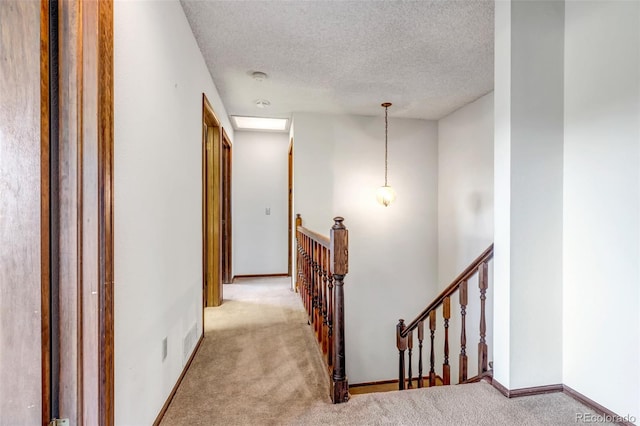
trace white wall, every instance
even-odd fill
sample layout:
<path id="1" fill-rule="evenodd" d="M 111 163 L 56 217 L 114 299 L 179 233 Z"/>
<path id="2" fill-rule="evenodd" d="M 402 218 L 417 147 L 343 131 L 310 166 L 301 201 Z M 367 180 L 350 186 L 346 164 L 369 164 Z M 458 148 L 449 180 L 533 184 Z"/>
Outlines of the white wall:
<path id="1" fill-rule="evenodd" d="M 511 389 L 562 383 L 562 235 L 563 81 L 564 3 L 555 1 L 530 2 L 514 1 L 507 7 L 499 1 L 496 6 L 496 43 L 495 120 L 496 124 L 495 161 L 495 231 L 496 235 L 494 320 L 499 326 L 494 329 L 496 343 L 496 380 Z"/>
<path id="2" fill-rule="evenodd" d="M 375 196 L 377 188 L 384 183 L 384 117 L 294 114 L 295 210 L 301 214 L 306 226 L 328 236 L 333 216 L 342 215 L 349 232 L 350 265 L 345 284 L 345 305 L 347 372 L 350 384 L 397 378 L 397 351 L 395 347 L 395 326 L 399 318 L 412 319 L 437 293 L 437 123 L 430 121 L 389 118 L 389 183 L 397 191 L 397 200 L 387 208 L 378 204 Z"/>
<path id="3" fill-rule="evenodd" d="M 492 243 L 494 238 L 493 231 L 494 179 L 493 172 L 494 116 L 493 91 L 452 113 L 438 121 L 438 264 L 439 288 L 443 289 Z M 468 342 L 468 354 L 469 378 L 477 374 L 477 344 L 479 340 L 480 296 L 476 274 L 468 283 L 468 304 L 466 312 L 466 331 Z M 455 293 L 452 299 L 452 317 L 449 324 L 451 380 L 453 384 L 458 382 L 458 356 L 460 345 L 460 322 L 459 294 Z M 493 361 L 493 270 L 491 262 L 486 304 L 488 360 Z M 443 357 L 443 321 L 439 310 L 436 337 L 436 372 L 440 374 Z"/>
<path id="4" fill-rule="evenodd" d="M 332 222 L 333 177 L 334 173 L 333 150 L 335 139 L 332 123 L 336 118 L 332 116 L 324 116 L 315 114 L 295 113 L 292 120 L 294 128 L 293 134 L 294 146 L 294 214 L 301 214 L 304 226 L 308 228 L 327 235 Z"/>
<path id="5" fill-rule="evenodd" d="M 565 66 L 564 235 L 563 358 L 563 381 L 567 385 L 620 415 L 630 414 L 640 419 L 640 328 L 639 324 L 640 262 L 640 38 L 640 2 L 566 2 Z M 604 374 L 605 380 L 593 380 L 599 374 Z"/>
<path id="6" fill-rule="evenodd" d="M 560 1 L 551 0 L 538 2 L 514 2 L 512 9 L 511 144 L 511 323 L 511 385 L 517 388 L 562 382 L 562 333 L 560 325 L 562 321 L 562 228 L 563 88 L 563 65 L 564 5 Z"/>
<path id="7" fill-rule="evenodd" d="M 496 361 L 495 378 L 509 388 L 561 382 L 621 415 L 640 416 L 640 183 L 640 3 L 615 1 L 607 2 L 496 2 L 495 168 L 496 226 Z M 562 234 L 562 256 L 552 255 L 561 261 L 562 282 L 549 287 L 549 280 L 539 280 L 519 289 L 518 284 L 540 264 L 539 244 L 550 241 Z M 539 356 L 540 349 L 523 354 L 522 349 L 530 350 L 532 340 L 540 348 L 550 348 L 543 355 L 552 357 L 547 370 L 557 371 L 555 360 L 561 356 L 561 380 L 533 369 L 531 355 Z M 548 330 L 549 318 L 562 330 L 559 344 L 552 343 L 558 336 L 540 338 L 527 331 Z M 544 214 L 551 224 L 530 226 L 527 210 Z M 534 250 L 522 244 L 530 231 L 521 232 L 527 225 L 539 235 Z M 531 209 L 530 198 L 543 194 L 549 203 L 546 209 Z M 562 200 L 562 227 L 548 212 L 557 210 L 559 187 Z M 557 130 L 562 127 L 562 154 L 558 154 Z M 531 177 L 540 172 L 539 185 L 532 187 Z M 525 306 L 540 306 L 539 316 Z M 562 49 L 562 67 L 557 62 L 559 45 Z M 599 374 L 605 374 L 606 380 L 593 380 Z M 537 294 L 545 294 L 546 301 L 541 301 Z M 557 172 L 563 173 L 558 186 Z"/>
<path id="8" fill-rule="evenodd" d="M 231 138 L 233 133 L 221 102 L 180 5 L 177 1 L 117 1 L 114 5 L 114 72 L 115 156 L 114 163 L 115 291 L 115 421 L 118 425 L 151 424 L 159 412 L 193 348 L 195 341 L 189 341 L 185 355 L 184 338 L 195 325 L 196 339 L 202 332 L 202 268 L 201 165 L 202 95 L 204 91 Z M 168 337 L 168 357 L 162 362 L 162 340 Z"/>
<path id="9" fill-rule="evenodd" d="M 234 275 L 269 274 L 288 273 L 288 156 L 289 136 L 285 133 L 251 132 L 236 132 L 233 148 L 232 185 L 234 207 L 233 226 L 234 231 L 233 250 Z M 270 214 L 266 215 L 266 209 L 270 209 Z"/>
<path id="10" fill-rule="evenodd" d="M 493 351 L 494 367 L 493 377 L 509 389 L 510 384 L 510 339 L 511 331 L 510 310 L 510 247 L 511 219 L 510 215 L 511 191 L 511 148 L 510 144 L 511 124 L 511 106 L 509 89 L 511 85 L 511 24 L 511 1 L 495 1 L 495 8 L 494 101 L 494 223 L 503 225 L 494 227 L 494 311 L 493 315 L 494 327 Z M 496 309 L 501 305 L 504 309 Z"/>
<path id="11" fill-rule="evenodd" d="M 441 288 L 447 285 L 468 265 L 493 242 L 493 145 L 494 141 L 493 122 L 493 92 L 492 92 L 461 108 L 438 121 L 438 275 Z"/>

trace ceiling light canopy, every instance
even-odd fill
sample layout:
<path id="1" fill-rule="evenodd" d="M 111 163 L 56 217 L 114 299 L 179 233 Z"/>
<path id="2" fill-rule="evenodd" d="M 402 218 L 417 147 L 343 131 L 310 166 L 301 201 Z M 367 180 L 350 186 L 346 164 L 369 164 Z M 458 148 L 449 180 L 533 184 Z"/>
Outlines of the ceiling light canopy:
<path id="1" fill-rule="evenodd" d="M 256 107 L 264 109 L 270 107 L 271 104 L 270 101 L 263 99 L 258 99 L 254 101 Z"/>
<path id="2" fill-rule="evenodd" d="M 287 131 L 288 125 L 288 118 L 272 118 L 258 117 L 236 116 L 231 116 L 234 126 L 236 130 L 249 130 L 272 131 Z"/>
<path id="3" fill-rule="evenodd" d="M 258 71 L 254 71 L 251 75 L 254 80 L 261 82 L 267 79 L 267 74 L 263 72 Z"/>

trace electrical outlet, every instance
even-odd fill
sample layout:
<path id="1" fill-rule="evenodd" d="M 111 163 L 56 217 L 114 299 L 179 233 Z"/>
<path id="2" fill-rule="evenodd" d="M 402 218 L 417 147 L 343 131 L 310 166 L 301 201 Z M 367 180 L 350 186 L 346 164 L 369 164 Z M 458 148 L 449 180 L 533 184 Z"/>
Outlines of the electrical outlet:
<path id="1" fill-rule="evenodd" d="M 265 215 L 270 215 L 270 209 L 271 208 L 267 207 L 265 209 Z"/>
<path id="2" fill-rule="evenodd" d="M 164 361 L 166 359 L 167 355 L 167 337 L 165 337 L 162 341 L 162 361 Z"/>

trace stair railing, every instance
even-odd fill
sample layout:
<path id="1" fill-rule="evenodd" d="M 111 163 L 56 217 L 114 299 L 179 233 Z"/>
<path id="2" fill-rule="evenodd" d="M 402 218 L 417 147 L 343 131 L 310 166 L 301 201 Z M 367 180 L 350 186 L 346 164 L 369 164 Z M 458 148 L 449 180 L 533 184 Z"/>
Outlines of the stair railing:
<path id="1" fill-rule="evenodd" d="M 349 398 L 346 368 L 344 330 L 344 279 L 348 271 L 348 231 L 344 225 L 342 216 L 334 218 L 334 224 L 330 231 L 330 239 L 302 226 L 302 217 L 298 214 L 296 218 L 297 269 L 296 290 L 299 292 L 308 315 L 308 322 L 312 327 L 327 366 L 331 383 L 330 395 L 334 403 L 346 402 Z"/>
<path id="2" fill-rule="evenodd" d="M 424 387 L 423 365 L 423 346 L 425 321 L 428 327 L 430 344 L 429 361 L 428 386 L 443 385 L 451 384 L 449 357 L 449 323 L 451 319 L 451 300 L 458 291 L 460 311 L 460 324 L 461 328 L 458 379 L 458 383 L 469 383 L 491 375 L 488 364 L 488 349 L 486 341 L 486 294 L 488 287 L 488 265 L 493 256 L 493 243 L 479 256 L 414 319 L 407 326 L 402 318 L 396 326 L 397 347 L 399 354 L 399 389 L 412 388 L 414 380 L 412 370 L 413 334 L 417 329 L 418 351 L 418 363 L 417 384 L 418 388 Z M 478 281 L 480 309 L 478 355 L 478 372 L 476 376 L 468 378 L 468 367 L 466 321 L 468 301 L 468 280 L 477 273 Z M 442 376 L 436 375 L 435 362 L 435 348 L 434 344 L 436 328 L 437 311 L 441 306 L 444 328 L 444 335 Z M 408 372 L 405 363 L 405 352 L 408 352 Z"/>

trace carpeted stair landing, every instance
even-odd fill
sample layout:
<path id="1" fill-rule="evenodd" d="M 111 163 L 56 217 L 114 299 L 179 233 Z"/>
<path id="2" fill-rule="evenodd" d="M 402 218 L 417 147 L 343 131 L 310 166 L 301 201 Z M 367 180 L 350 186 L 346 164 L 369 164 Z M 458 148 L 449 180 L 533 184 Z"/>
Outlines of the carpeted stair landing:
<path id="1" fill-rule="evenodd" d="M 390 392 L 355 395 L 346 404 L 332 405 L 328 396 L 328 377 L 316 343 L 309 328 L 304 310 L 297 294 L 290 291 L 288 278 L 243 279 L 224 288 L 225 301 L 221 307 L 205 309 L 205 339 L 163 419 L 161 425 L 547 425 L 576 424 L 576 414 L 592 411 L 562 393 L 507 399 L 489 384 L 485 383 Z"/>

